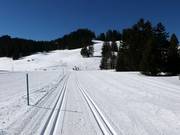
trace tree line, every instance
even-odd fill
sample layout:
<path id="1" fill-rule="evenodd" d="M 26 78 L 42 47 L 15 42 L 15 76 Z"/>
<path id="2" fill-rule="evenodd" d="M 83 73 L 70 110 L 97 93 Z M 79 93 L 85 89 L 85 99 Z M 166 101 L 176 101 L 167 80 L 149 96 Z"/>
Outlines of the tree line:
<path id="1" fill-rule="evenodd" d="M 61 49 L 73 49 L 82 48 L 84 47 L 92 44 L 92 39 L 95 39 L 96 37 L 95 33 L 88 29 L 79 29 L 76 31 L 72 32 L 69 34 L 65 35 L 61 38 L 59 38 L 53 41 L 62 47 Z"/>
<path id="2" fill-rule="evenodd" d="M 179 42 L 175 34 L 170 35 L 166 31 L 165 26 L 161 23 L 156 24 L 158 25 L 153 26 L 151 22 L 147 20 L 141 19 L 131 27 L 123 30 L 121 34 L 119 34 L 118 39 L 121 43 L 117 45 L 117 40 L 116 36 L 110 40 L 105 36 L 109 34 L 100 34 L 101 39 L 104 38 L 104 44 L 102 50 L 102 58 L 100 68 L 103 69 L 116 69 L 116 71 L 140 71 L 144 74 L 148 75 L 152 75 L 154 76 L 163 74 L 168 75 L 175 75 L 180 73 L 180 53 L 178 47 Z"/>
<path id="3" fill-rule="evenodd" d="M 79 29 L 79 30 L 72 32 L 71 33 L 66 35 L 61 38 L 56 39 L 51 41 L 40 41 L 30 40 L 18 38 L 13 38 L 7 35 L 0 37 L 0 57 L 10 57 L 14 59 L 18 59 L 22 57 L 26 56 L 39 52 L 46 52 L 54 50 L 71 49 L 81 48 L 88 45 L 92 44 L 91 42 L 94 37 L 95 39 L 95 33 L 87 29 Z"/>
<path id="4" fill-rule="evenodd" d="M 45 41 L 36 41 L 23 39 L 17 38 L 12 38 L 9 36 L 4 36 L 0 37 L 0 57 L 10 57 L 14 59 L 16 59 L 33 54 L 37 52 L 45 52 L 57 49 L 59 47 L 55 45 L 54 46 L 53 42 Z"/>
<path id="5" fill-rule="evenodd" d="M 113 42 L 112 47 L 113 47 L 112 50 L 113 56 L 111 57 L 115 58 L 115 56 L 113 52 L 117 51 L 115 52 L 117 52 L 118 49 L 115 43 L 114 45 L 115 40 L 116 41 L 121 40 L 121 35 L 120 31 L 114 30 L 109 30 L 105 33 L 102 33 L 98 35 L 95 39 L 97 40 L 106 41 L 104 42 L 111 41 Z M 92 57 L 94 52 L 94 48 L 92 44 L 86 44 L 86 46 L 84 46 L 81 50 L 81 55 L 84 57 Z M 101 54 L 108 57 L 109 57 L 109 54 Z M 107 49 L 105 48 L 110 46 L 106 45 L 105 45 L 103 49 Z M 105 65 L 104 68 L 108 69 Z M 105 60 L 106 59 L 102 59 L 106 61 L 108 58 Z M 115 63 L 115 59 L 114 62 L 112 63 Z M 113 64 L 112 65 L 113 67 Z M 103 69 L 103 66 L 102 67 Z"/>

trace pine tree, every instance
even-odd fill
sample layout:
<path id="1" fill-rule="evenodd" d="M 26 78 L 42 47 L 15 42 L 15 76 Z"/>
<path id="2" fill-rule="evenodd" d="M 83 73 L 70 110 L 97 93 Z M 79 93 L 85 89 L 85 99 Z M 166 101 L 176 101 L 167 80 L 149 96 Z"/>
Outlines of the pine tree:
<path id="1" fill-rule="evenodd" d="M 158 63 L 157 56 L 159 55 L 157 49 L 157 43 L 156 39 L 152 37 L 153 38 L 150 38 L 146 45 L 145 51 L 143 53 L 143 57 L 140 65 L 141 71 L 144 74 L 149 75 L 153 75 L 153 76 L 157 75 L 160 71 Z"/>
<path id="2" fill-rule="evenodd" d="M 80 52 L 83 57 L 89 57 L 89 52 L 87 48 L 88 47 L 84 47 L 80 50 L 82 51 Z"/>
<path id="3" fill-rule="evenodd" d="M 158 41 L 157 46 L 158 50 L 157 50 L 159 55 L 155 57 L 157 57 L 158 64 L 161 71 L 161 72 L 165 72 L 166 71 L 167 59 L 167 52 L 169 47 L 169 43 L 168 38 L 169 36 L 164 25 L 160 22 L 161 23 L 158 23 L 154 29 L 153 34 L 156 39 L 157 43 Z"/>
<path id="4" fill-rule="evenodd" d="M 114 40 L 111 44 L 111 55 L 112 53 L 111 58 L 111 69 L 115 69 L 117 64 L 117 57 L 118 47 L 116 42 Z"/>
<path id="5" fill-rule="evenodd" d="M 128 49 L 124 47 L 122 48 L 120 48 L 118 52 L 117 60 L 116 71 L 127 71 L 132 70 L 130 68 L 128 54 Z"/>
<path id="6" fill-rule="evenodd" d="M 106 39 L 106 37 L 104 33 L 101 33 L 97 38 L 98 40 L 105 41 Z"/>
<path id="7" fill-rule="evenodd" d="M 100 68 L 103 69 L 111 69 L 111 59 L 112 55 L 111 46 L 109 42 L 104 42 L 102 49 L 102 58 Z"/>
<path id="8" fill-rule="evenodd" d="M 94 53 L 94 46 L 92 45 L 91 44 L 88 48 L 89 57 L 92 57 Z"/>
<path id="9" fill-rule="evenodd" d="M 161 22 L 159 23 L 158 23 L 156 27 L 154 29 L 154 34 L 157 39 L 158 43 L 158 47 L 161 48 L 167 48 L 168 46 L 167 47 L 168 43 L 167 45 L 168 41 L 169 40 L 167 40 L 169 36 L 167 32 L 166 31 L 165 27 Z"/>
<path id="10" fill-rule="evenodd" d="M 112 45 L 112 52 L 115 53 L 113 52 L 118 52 L 118 47 L 116 42 L 112 42 L 111 47 Z"/>
<path id="11" fill-rule="evenodd" d="M 167 58 L 167 67 L 166 72 L 171 75 L 175 75 L 179 73 L 180 73 L 180 58 L 178 54 L 178 44 L 179 42 L 175 34 L 174 33 L 171 37 L 170 41 L 170 45 L 168 49 Z"/>
<path id="12" fill-rule="evenodd" d="M 126 45 L 128 49 L 125 51 L 128 51 L 129 57 L 128 55 L 129 68 L 134 71 L 139 70 L 139 68 L 140 62 L 142 58 L 142 51 L 144 50 L 144 46 L 147 42 L 148 39 L 152 32 L 152 30 L 151 23 L 147 21 L 146 23 L 144 20 L 145 19 L 140 19 L 136 24 L 132 26 L 132 28 L 125 29 L 123 30 L 122 39 L 123 41 Z"/>

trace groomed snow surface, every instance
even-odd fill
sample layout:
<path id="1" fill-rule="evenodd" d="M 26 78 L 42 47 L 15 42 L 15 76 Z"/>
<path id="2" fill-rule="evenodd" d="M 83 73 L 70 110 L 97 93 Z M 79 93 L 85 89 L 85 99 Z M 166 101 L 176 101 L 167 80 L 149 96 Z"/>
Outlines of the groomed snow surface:
<path id="1" fill-rule="evenodd" d="M 110 135 L 180 135 L 180 81 L 178 77 L 150 77 L 144 76 L 137 72 L 122 72 L 118 73 L 113 71 L 103 71 L 99 70 L 100 59 L 102 43 L 96 41 L 95 48 L 95 57 L 91 58 L 82 58 L 80 54 L 80 49 L 74 50 L 54 51 L 50 53 L 41 53 L 26 57 L 20 60 L 14 61 L 8 58 L 0 58 L 0 135 L 47 135 L 51 134 L 56 135 L 102 135 L 100 134 Z M 26 85 L 26 73 L 29 73 L 30 99 L 30 106 L 27 106 Z M 81 71 L 74 71 L 71 69 L 75 66 L 79 67 Z"/>

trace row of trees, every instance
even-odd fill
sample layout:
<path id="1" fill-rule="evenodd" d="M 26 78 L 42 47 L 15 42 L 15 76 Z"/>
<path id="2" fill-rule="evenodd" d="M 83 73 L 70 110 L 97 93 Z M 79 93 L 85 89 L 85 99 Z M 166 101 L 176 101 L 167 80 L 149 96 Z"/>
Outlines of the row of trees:
<path id="1" fill-rule="evenodd" d="M 0 57 L 12 57 L 13 59 L 17 59 L 21 57 L 26 56 L 39 52 L 46 52 L 59 49 L 72 49 L 81 48 L 91 44 L 92 39 L 95 38 L 95 33 L 87 29 L 80 29 L 78 30 L 73 32 L 61 38 L 55 40 L 49 41 L 39 41 L 29 40 L 17 38 L 12 38 L 9 36 L 4 36 L 0 37 Z"/>
<path id="2" fill-rule="evenodd" d="M 121 40 L 122 35 L 121 34 L 119 31 L 115 30 L 109 30 L 105 33 L 102 33 L 98 35 L 96 39 L 99 40 L 100 40 L 108 42 L 106 41 L 112 41 L 113 42 Z"/>
<path id="3" fill-rule="evenodd" d="M 112 49 L 115 43 L 113 39 L 111 44 L 106 41 L 103 46 L 102 53 L 102 59 L 100 67 L 102 69 L 116 69 L 116 71 L 140 71 L 144 74 L 149 75 L 159 75 L 162 73 L 166 73 L 166 75 L 172 75 L 179 74 L 180 72 L 180 55 L 178 49 L 178 40 L 175 34 L 173 34 L 169 39 L 169 34 L 167 33 L 165 27 L 161 24 L 163 23 L 159 23 L 155 26 L 152 26 L 151 22 L 149 21 L 144 21 L 144 19 L 140 19 L 137 23 L 130 28 L 126 29 L 123 30 L 121 35 L 121 39 L 120 39 L 122 43 L 118 47 L 118 51 L 117 56 L 114 50 Z"/>
<path id="4" fill-rule="evenodd" d="M 12 38 L 9 36 L 3 36 L 1 37 L 0 38 L 0 57 L 12 57 L 13 59 L 17 59 L 21 57 L 30 55 L 37 52 L 41 52 L 54 50 L 58 48 L 59 47 L 52 42 L 44 41 L 38 41 L 28 40 L 17 38 Z"/>
<path id="5" fill-rule="evenodd" d="M 116 40 L 117 41 L 121 39 L 121 33 L 119 31 L 115 30 L 109 30 L 105 33 L 102 33 L 97 36 L 96 39 L 96 40 L 107 41 L 113 41 L 113 44 Z M 85 44 L 87 45 L 85 46 L 81 49 L 81 55 L 84 57 L 92 57 L 94 52 L 94 49 L 92 44 L 88 44 L 91 42 Z M 108 58 L 103 59 L 105 64 L 106 61 L 110 61 L 108 60 L 110 56 L 107 56 Z M 104 67 L 105 69 L 109 69 L 109 67 Z M 114 54 L 113 56 L 110 57 L 115 58 Z M 94 38 L 95 38 L 94 34 L 93 37 Z M 108 47 L 111 45 L 107 46 Z M 105 55 L 107 54 L 102 54 Z M 107 65 L 106 63 L 105 65 Z M 108 42 L 107 43 L 108 45 Z"/>
<path id="6" fill-rule="evenodd" d="M 82 48 L 92 44 L 92 39 L 95 39 L 96 38 L 95 33 L 91 31 L 88 29 L 79 29 L 79 30 L 69 33 L 71 34 L 66 35 L 61 38 L 54 40 L 54 42 L 56 42 L 59 46 L 60 44 L 62 48 L 65 49 L 73 49 Z"/>

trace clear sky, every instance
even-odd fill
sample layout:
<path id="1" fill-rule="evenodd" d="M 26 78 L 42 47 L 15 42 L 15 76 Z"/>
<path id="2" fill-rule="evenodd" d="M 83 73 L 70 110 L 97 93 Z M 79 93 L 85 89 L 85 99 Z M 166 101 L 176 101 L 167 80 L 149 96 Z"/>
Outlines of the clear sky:
<path id="1" fill-rule="evenodd" d="M 66 34 L 79 28 L 88 28 L 92 30 L 97 33 L 104 32 L 109 29 L 113 29 L 122 30 L 122 29 L 130 26 L 136 22 L 141 18 L 149 19 L 155 24 L 160 21 L 166 26 L 167 30 L 171 33 L 175 32 L 180 39 L 180 0 L 0 0 L 0 35 L 8 34 L 14 37 L 18 37 L 39 40 L 49 40 L 57 38 L 62 36 Z"/>

